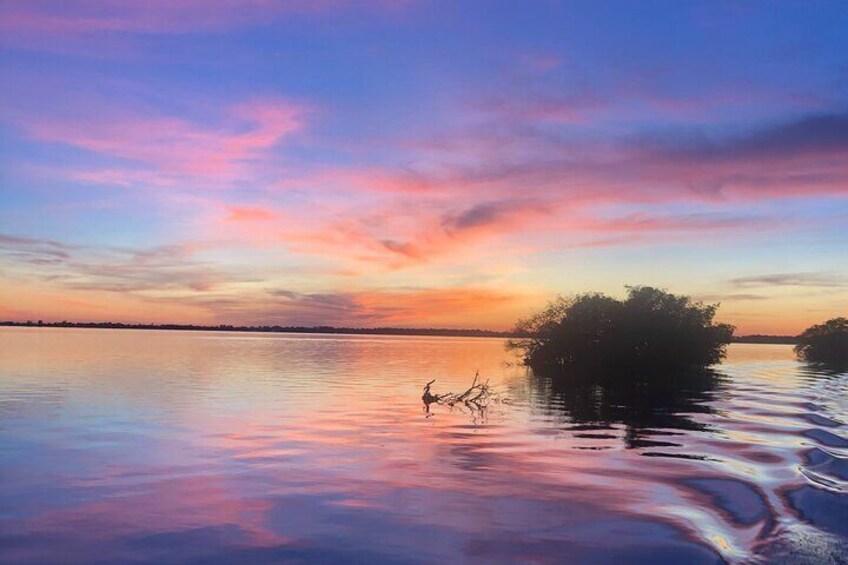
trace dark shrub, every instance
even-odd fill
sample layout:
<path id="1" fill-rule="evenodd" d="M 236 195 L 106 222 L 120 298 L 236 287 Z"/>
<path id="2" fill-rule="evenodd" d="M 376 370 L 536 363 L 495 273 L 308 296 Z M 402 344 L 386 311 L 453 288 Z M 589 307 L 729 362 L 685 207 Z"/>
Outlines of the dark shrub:
<path id="1" fill-rule="evenodd" d="M 628 297 L 622 301 L 598 293 L 580 295 L 570 299 L 558 298 L 542 311 L 518 323 L 515 330 L 518 337 L 510 341 L 510 346 L 523 350 L 526 363 L 536 370 L 567 367 L 613 370 L 617 372 L 661 368 L 688 367 L 706 367 L 721 361 L 733 333 L 733 325 L 712 323 L 718 305 L 707 305 L 651 287 L 627 287 Z"/>
<path id="2" fill-rule="evenodd" d="M 824 363 L 844 365 L 848 363 L 848 318 L 841 317 L 829 320 L 821 324 L 811 326 L 798 336 L 798 343 L 795 348 L 797 355 L 804 360 L 816 363 Z"/>

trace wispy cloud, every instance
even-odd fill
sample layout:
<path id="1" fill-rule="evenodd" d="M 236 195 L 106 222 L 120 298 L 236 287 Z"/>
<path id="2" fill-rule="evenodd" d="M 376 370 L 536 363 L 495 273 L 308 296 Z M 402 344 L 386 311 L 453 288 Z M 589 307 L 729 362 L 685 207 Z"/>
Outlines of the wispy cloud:
<path id="1" fill-rule="evenodd" d="M 716 294 L 700 294 L 693 296 L 696 300 L 709 303 L 718 302 L 756 301 L 767 300 L 770 298 L 764 295 L 749 293 L 718 293 Z"/>
<path id="2" fill-rule="evenodd" d="M 474 316 L 477 324 L 499 327 L 498 316 L 516 316 L 521 297 L 520 293 L 473 287 L 360 289 L 343 291 L 307 292 L 286 289 L 258 290 L 273 280 L 273 273 L 205 260 L 200 257 L 205 251 L 215 251 L 215 246 L 191 243 L 140 248 L 70 245 L 50 240 L 4 235 L 0 239 L 5 282 L 17 288 L 46 288 L 55 312 L 71 311 L 88 319 L 100 319 L 96 304 L 113 304 L 116 300 L 135 313 L 142 310 L 141 304 L 150 304 L 150 317 L 181 305 L 203 319 L 240 323 L 274 323 L 304 325 L 458 325 L 456 316 Z M 229 221 L 238 222 L 275 221 L 277 216 L 261 208 L 232 206 Z M 64 305 L 57 303 L 56 293 L 79 297 L 76 301 Z"/>
<path id="3" fill-rule="evenodd" d="M 462 325 L 457 316 L 468 315 L 478 318 L 481 312 L 497 312 L 514 311 L 520 303 L 521 296 L 515 293 L 497 291 L 483 288 L 410 288 L 326 293 L 305 293 L 282 289 L 269 291 L 275 300 L 266 305 L 274 317 L 281 320 L 309 325 L 329 324 L 334 325 L 391 326 L 408 325 L 421 327 L 436 324 L 458 327 Z M 447 312 L 454 313 L 446 317 Z"/>
<path id="4" fill-rule="evenodd" d="M 455 235 L 459 233 L 474 230 L 504 228 L 509 225 L 524 222 L 531 218 L 547 215 L 551 212 L 550 208 L 538 202 L 514 199 L 508 200 L 485 202 L 471 206 L 459 212 L 446 214 L 442 223 L 449 234 Z"/>
<path id="5" fill-rule="evenodd" d="M 32 265 L 55 265 L 63 263 L 70 259 L 72 247 L 57 241 L 0 234 L 0 254 L 8 260 L 14 262 L 26 263 Z"/>
<path id="6" fill-rule="evenodd" d="M 161 246 L 137 249 L 102 246 L 73 246 L 49 240 L 0 235 L 0 257 L 8 271 L 6 276 L 49 282 L 69 290 L 93 290 L 126 293 L 207 292 L 220 285 L 253 280 L 248 275 L 198 260 L 194 255 L 204 247 L 191 244 Z"/>
<path id="7" fill-rule="evenodd" d="M 661 158 L 678 159 L 707 164 L 714 161 L 774 160 L 812 155 L 817 158 L 848 155 L 848 113 L 809 114 L 792 121 L 772 125 L 733 135 L 713 136 L 700 132 L 671 134 L 655 139 L 643 138 L 636 142 L 641 149 L 653 153 Z"/>
<path id="8" fill-rule="evenodd" d="M 841 287 L 848 286 L 848 277 L 824 272 L 796 272 L 794 273 L 781 273 L 742 277 L 731 279 L 730 282 L 735 285 L 741 287 L 797 286 L 802 287 Z"/>
<path id="9" fill-rule="evenodd" d="M 13 119 L 30 138 L 45 142 L 58 143 L 83 149 L 127 162 L 122 168 L 78 170 L 69 172 L 74 178 L 95 183 L 174 185 L 193 180 L 207 186 L 233 180 L 244 180 L 252 169 L 279 143 L 302 128 L 306 111 L 303 107 L 286 100 L 275 99 L 240 104 L 225 109 L 222 116 L 212 123 L 193 122 L 181 117 L 127 113 L 123 111 L 111 113 L 107 109 L 95 116 L 47 118 L 17 114 Z"/>
<path id="10" fill-rule="evenodd" d="M 742 215 L 734 213 L 683 213 L 676 215 L 666 214 L 662 215 L 638 212 L 612 218 L 596 219 L 592 222 L 595 228 L 601 231 L 616 231 L 638 233 L 689 232 L 701 233 L 705 232 L 746 230 L 774 226 L 776 219 L 764 216 Z"/>

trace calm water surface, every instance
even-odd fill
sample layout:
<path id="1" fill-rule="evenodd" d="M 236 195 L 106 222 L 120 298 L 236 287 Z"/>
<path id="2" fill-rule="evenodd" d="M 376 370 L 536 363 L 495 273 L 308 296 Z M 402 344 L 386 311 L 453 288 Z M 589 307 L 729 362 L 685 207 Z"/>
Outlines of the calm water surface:
<path id="1" fill-rule="evenodd" d="M 805 367 L 794 360 L 790 346 L 732 345 L 727 360 L 709 380 L 683 384 L 674 394 L 620 392 L 548 382 L 513 364 L 500 339 L 281 335 L 0 328 L 0 562 L 81 562 L 504 563 L 772 563 L 845 563 L 848 555 L 848 374 Z M 481 413 L 435 406 L 426 413 L 421 401 L 421 385 L 435 377 L 434 392 L 464 389 L 478 369 L 505 399 Z"/>

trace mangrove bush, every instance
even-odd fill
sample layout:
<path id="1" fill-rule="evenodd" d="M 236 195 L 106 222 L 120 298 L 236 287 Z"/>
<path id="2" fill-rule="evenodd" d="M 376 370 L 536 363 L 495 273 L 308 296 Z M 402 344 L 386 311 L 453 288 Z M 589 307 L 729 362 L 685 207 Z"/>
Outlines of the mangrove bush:
<path id="1" fill-rule="evenodd" d="M 848 364 L 848 318 L 838 317 L 827 321 L 821 324 L 814 325 L 808 328 L 798 336 L 798 342 L 794 349 L 800 358 L 813 363 Z"/>
<path id="2" fill-rule="evenodd" d="M 597 293 L 582 294 L 571 298 L 557 298 L 541 311 L 518 323 L 509 345 L 522 351 L 526 363 L 536 370 L 571 367 L 620 371 L 630 371 L 658 369 L 707 367 L 720 361 L 733 334 L 734 326 L 713 322 L 718 304 L 705 304 L 652 287 L 627 286 L 627 298 L 621 300 Z"/>

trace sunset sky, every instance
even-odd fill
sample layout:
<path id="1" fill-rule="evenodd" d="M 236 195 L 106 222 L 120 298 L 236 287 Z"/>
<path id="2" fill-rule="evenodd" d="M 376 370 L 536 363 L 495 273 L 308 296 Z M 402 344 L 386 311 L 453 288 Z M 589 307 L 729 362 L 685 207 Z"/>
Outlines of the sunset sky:
<path id="1" fill-rule="evenodd" d="M 207 0 L 1 0 L 0 10 L 0 319 L 308 325 L 468 327 L 504 329 L 557 294 L 598 291 L 621 295 L 625 284 L 648 284 L 722 303 L 719 318 L 738 325 L 738 333 L 795 333 L 812 323 L 848 313 L 848 2 L 742 2 Z"/>

